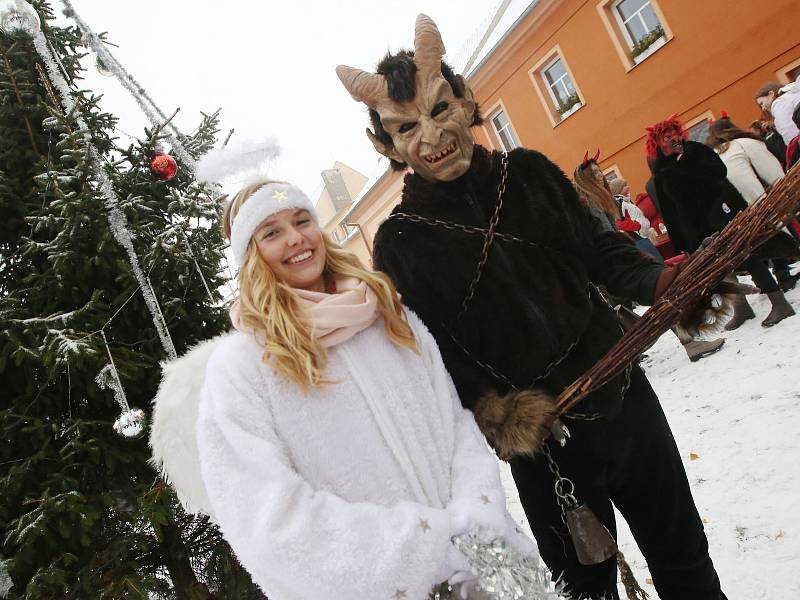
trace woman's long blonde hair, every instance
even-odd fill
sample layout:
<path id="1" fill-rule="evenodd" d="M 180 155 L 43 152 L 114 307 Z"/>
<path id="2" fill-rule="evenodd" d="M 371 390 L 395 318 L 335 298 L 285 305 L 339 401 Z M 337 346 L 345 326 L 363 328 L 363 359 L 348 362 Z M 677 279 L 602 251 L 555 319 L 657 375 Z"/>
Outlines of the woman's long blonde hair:
<path id="1" fill-rule="evenodd" d="M 239 274 L 239 320 L 242 327 L 253 331 L 263 339 L 264 345 L 263 361 L 294 382 L 305 391 L 311 386 L 318 387 L 334 382 L 326 378 L 327 362 L 327 350 L 301 322 L 294 303 L 295 294 L 291 287 L 278 280 L 259 254 L 255 240 L 251 238 Z M 384 274 L 366 269 L 355 254 L 340 247 L 323 230 L 322 235 L 326 253 L 324 277 L 354 277 L 365 283 L 377 296 L 377 311 L 383 319 L 386 334 L 393 343 L 417 352 L 417 345 L 412 331 L 405 318 L 397 292 L 391 280 Z M 260 188 L 271 183 L 283 183 L 272 180 L 262 180 L 240 190 L 227 205 L 223 221 L 226 238 L 230 239 L 232 222 L 242 205 Z"/>
<path id="2" fill-rule="evenodd" d="M 619 209 L 612 193 L 604 176 L 602 183 L 598 182 L 594 173 L 594 168 L 600 169 L 594 161 L 590 160 L 585 164 L 578 165 L 574 172 L 574 179 L 575 185 L 580 195 L 610 217 L 616 219 L 619 215 Z"/>

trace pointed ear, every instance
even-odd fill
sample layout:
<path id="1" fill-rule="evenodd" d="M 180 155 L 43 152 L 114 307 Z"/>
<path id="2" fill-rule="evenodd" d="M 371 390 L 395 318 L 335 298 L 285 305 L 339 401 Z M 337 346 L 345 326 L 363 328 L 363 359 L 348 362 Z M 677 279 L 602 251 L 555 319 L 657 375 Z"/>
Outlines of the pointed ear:
<path id="1" fill-rule="evenodd" d="M 464 91 L 463 96 L 460 100 L 466 116 L 469 123 L 472 124 L 474 120 L 477 107 L 473 92 L 462 75 L 456 75 L 457 80 L 459 81 Z"/>
<path id="2" fill-rule="evenodd" d="M 392 160 L 403 163 L 405 162 L 397 152 L 393 145 L 388 145 L 377 137 L 368 127 L 366 133 L 377 152 Z"/>

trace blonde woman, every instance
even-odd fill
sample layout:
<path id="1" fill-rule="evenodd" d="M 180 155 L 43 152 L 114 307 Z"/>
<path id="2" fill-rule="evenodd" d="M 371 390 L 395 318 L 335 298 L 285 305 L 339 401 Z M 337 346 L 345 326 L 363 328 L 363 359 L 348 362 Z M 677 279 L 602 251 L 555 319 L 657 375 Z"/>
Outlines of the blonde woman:
<path id="1" fill-rule="evenodd" d="M 434 587 L 449 580 L 464 598 L 471 597 L 475 577 L 466 558 L 450 543 L 453 536 L 476 530 L 489 537 L 503 536 L 519 550 L 535 556 L 535 548 L 517 532 L 507 515 L 497 463 L 486 446 L 470 412 L 462 408 L 434 341 L 418 318 L 403 307 L 388 277 L 363 268 L 356 256 L 333 244 L 319 228 L 313 205 L 297 186 L 264 180 L 235 194 L 226 211 L 225 226 L 239 270 L 239 299 L 231 313 L 236 331 L 198 351 L 206 358 L 168 370 L 157 401 L 152 446 L 186 505 L 211 515 L 241 561 L 271 600 L 427 599 Z M 202 482 L 188 481 L 164 429 L 171 391 L 181 385 L 176 370 L 194 378 L 203 359 L 206 363 L 196 425 L 196 441 Z"/>

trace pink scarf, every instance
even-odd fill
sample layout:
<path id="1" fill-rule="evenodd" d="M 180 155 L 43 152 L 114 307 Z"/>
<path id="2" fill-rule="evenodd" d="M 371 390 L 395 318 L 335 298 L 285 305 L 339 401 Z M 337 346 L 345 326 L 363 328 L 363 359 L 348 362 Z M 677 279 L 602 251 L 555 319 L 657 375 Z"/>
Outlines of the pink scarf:
<path id="1" fill-rule="evenodd" d="M 347 278 L 336 280 L 337 293 L 328 293 L 294 289 L 299 316 L 302 323 L 309 328 L 312 336 L 320 341 L 326 348 L 345 341 L 371 325 L 378 316 L 376 295 L 365 283 L 355 278 Z M 235 328 L 240 329 L 238 299 L 230 308 L 230 317 Z"/>
<path id="2" fill-rule="evenodd" d="M 337 293 L 326 293 L 295 289 L 297 296 L 296 306 L 299 310 L 300 320 L 310 329 L 312 336 L 317 339 L 326 347 L 330 347 L 346 340 L 370 326 L 378 316 L 377 307 L 377 298 L 370 288 L 364 282 L 354 278 L 336 280 Z"/>

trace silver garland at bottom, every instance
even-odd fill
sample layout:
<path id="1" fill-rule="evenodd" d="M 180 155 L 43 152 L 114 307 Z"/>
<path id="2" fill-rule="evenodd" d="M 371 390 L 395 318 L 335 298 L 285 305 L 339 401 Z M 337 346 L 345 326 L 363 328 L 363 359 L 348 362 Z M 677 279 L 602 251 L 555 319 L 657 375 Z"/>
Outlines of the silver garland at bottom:
<path id="1" fill-rule="evenodd" d="M 488 600 L 567 600 L 560 590 L 561 586 L 553 583 L 549 571 L 541 564 L 538 555 L 528 556 L 515 549 L 503 537 L 490 540 L 483 539 L 477 531 L 453 537 L 453 544 L 469 560 L 474 574 L 478 577 L 475 597 Z"/>

